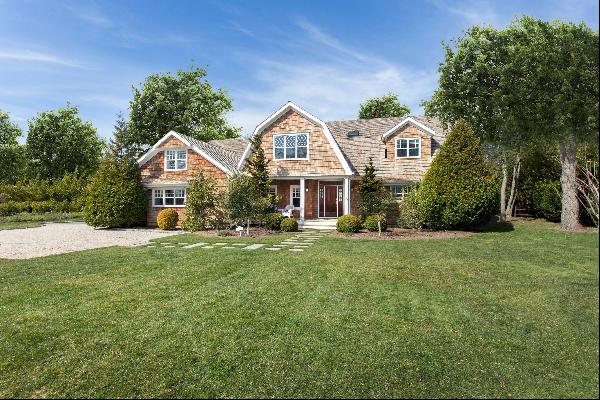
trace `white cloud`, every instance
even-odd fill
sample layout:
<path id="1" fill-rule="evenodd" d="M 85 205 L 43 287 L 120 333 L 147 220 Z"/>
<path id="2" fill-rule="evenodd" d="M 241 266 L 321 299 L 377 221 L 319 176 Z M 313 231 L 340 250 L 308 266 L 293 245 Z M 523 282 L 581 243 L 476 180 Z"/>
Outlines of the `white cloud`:
<path id="1" fill-rule="evenodd" d="M 18 61 L 38 62 L 55 64 L 75 68 L 85 68 L 84 66 L 72 60 L 67 59 L 60 56 L 49 53 L 20 49 L 2 49 L 0 52 L 0 59 L 4 59 Z"/>
<path id="2" fill-rule="evenodd" d="M 432 4 L 441 10 L 450 13 L 459 17 L 469 25 L 488 25 L 497 26 L 501 23 L 501 19 L 494 5 L 487 1 L 468 0 L 459 2 L 444 0 L 431 0 Z"/>
<path id="3" fill-rule="evenodd" d="M 235 126 L 242 126 L 245 134 L 251 133 L 254 127 L 289 100 L 293 101 L 313 114 L 325 120 L 346 119 L 356 119 L 360 103 L 369 98 L 389 93 L 398 94 L 400 101 L 409 105 L 414 113 L 420 112 L 420 101 L 430 96 L 437 84 L 437 71 L 418 70 L 352 49 L 308 22 L 302 21 L 298 23 L 309 42 L 289 44 L 297 49 L 298 45 L 310 47 L 313 55 L 309 61 L 304 57 L 299 60 L 289 57 L 272 58 L 266 59 L 257 55 L 243 54 L 243 58 L 246 63 L 251 62 L 255 68 L 254 77 L 259 86 L 251 89 L 239 90 L 232 90 L 232 96 L 239 105 L 229 118 Z"/>

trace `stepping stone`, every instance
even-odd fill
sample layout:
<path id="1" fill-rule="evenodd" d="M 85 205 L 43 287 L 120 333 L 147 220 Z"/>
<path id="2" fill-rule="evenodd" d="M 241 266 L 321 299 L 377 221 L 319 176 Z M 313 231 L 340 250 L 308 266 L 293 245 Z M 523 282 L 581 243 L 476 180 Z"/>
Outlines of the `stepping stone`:
<path id="1" fill-rule="evenodd" d="M 165 245 L 171 245 L 171 243 L 169 242 L 162 242 L 164 243 L 160 243 L 158 244 Z"/>
<path id="2" fill-rule="evenodd" d="M 235 243 L 231 244 L 231 246 L 245 246 L 248 244 L 244 243 Z"/>
<path id="3" fill-rule="evenodd" d="M 177 246 L 171 245 L 165 245 L 164 248 L 173 248 Z"/>
<path id="4" fill-rule="evenodd" d="M 289 249 L 289 251 L 300 252 L 304 251 L 304 249 L 298 248 L 291 248 L 293 249 Z"/>
<path id="5" fill-rule="evenodd" d="M 186 245 L 189 243 L 185 242 L 180 242 L 177 244 L 182 245 Z"/>
<path id="6" fill-rule="evenodd" d="M 289 245 L 290 244 L 285 244 L 281 243 L 283 244 L 274 244 L 273 247 L 284 247 Z"/>
<path id="7" fill-rule="evenodd" d="M 198 247 L 206 245 L 206 243 L 200 242 L 192 244 L 185 246 L 182 247 L 186 249 Z"/>
<path id="8" fill-rule="evenodd" d="M 203 249 L 212 249 L 215 247 L 213 246 L 206 246 L 202 247 L 199 248 Z"/>
<path id="9" fill-rule="evenodd" d="M 264 244 L 253 244 L 243 248 L 245 250 L 254 250 L 262 247 L 266 245 Z"/>
<path id="10" fill-rule="evenodd" d="M 215 243 L 212 245 L 216 246 L 220 246 L 227 245 L 227 243 L 226 243 L 218 242 L 220 243 Z"/>
<path id="11" fill-rule="evenodd" d="M 230 246 L 224 246 L 220 248 L 227 249 L 236 249 L 236 247 Z"/>
<path id="12" fill-rule="evenodd" d="M 278 247 L 271 247 L 269 248 L 265 248 L 265 250 L 275 251 L 282 250 L 282 248 Z"/>

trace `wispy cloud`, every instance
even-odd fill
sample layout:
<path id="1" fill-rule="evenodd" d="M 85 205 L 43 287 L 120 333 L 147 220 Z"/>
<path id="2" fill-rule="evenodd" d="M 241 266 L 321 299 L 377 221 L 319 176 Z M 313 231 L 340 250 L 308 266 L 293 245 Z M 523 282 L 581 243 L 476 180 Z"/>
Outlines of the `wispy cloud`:
<path id="1" fill-rule="evenodd" d="M 278 58 L 247 54 L 241 56 L 255 68 L 254 78 L 259 85 L 251 89 L 233 91 L 232 96 L 242 105 L 231 116 L 231 120 L 234 125 L 243 127 L 245 133 L 251 132 L 256 125 L 288 100 L 292 100 L 314 114 L 326 120 L 356 118 L 360 103 L 369 98 L 392 92 L 398 94 L 401 101 L 411 106 L 413 112 L 418 112 L 421 100 L 429 96 L 435 87 L 438 75 L 434 70 L 430 71 L 417 70 L 353 49 L 309 22 L 302 20 L 297 23 L 304 35 L 297 40 L 301 42 L 289 44 L 295 48 L 303 45 L 311 47 L 314 57 L 309 62 L 304 58 L 299 60 L 286 57 Z"/>
<path id="2" fill-rule="evenodd" d="M 227 27 L 232 30 L 236 31 L 250 37 L 255 37 L 255 34 L 250 30 L 246 28 L 239 23 L 235 21 L 229 21 L 229 23 Z"/>
<path id="3" fill-rule="evenodd" d="M 49 53 L 22 49 L 0 49 L 0 59 L 19 61 L 37 62 L 54 64 L 76 68 L 87 68 L 87 67 L 79 63 L 69 59 L 61 57 L 61 56 Z"/>
<path id="4" fill-rule="evenodd" d="M 459 17 L 469 25 L 491 25 L 496 26 L 500 24 L 502 19 L 495 7 L 495 5 L 487 1 L 468 0 L 464 1 L 432 0 L 430 0 L 432 4 L 441 10 Z"/>

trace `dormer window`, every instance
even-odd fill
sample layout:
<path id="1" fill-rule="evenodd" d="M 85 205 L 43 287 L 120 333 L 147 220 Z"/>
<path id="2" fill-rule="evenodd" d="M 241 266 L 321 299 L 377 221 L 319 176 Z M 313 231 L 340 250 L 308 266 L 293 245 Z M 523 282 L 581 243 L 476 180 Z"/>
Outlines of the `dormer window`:
<path id="1" fill-rule="evenodd" d="M 165 170 L 169 171 L 186 170 L 187 168 L 187 150 L 165 150 Z"/>
<path id="2" fill-rule="evenodd" d="M 277 134 L 273 136 L 274 159 L 277 160 L 291 159 L 304 160 L 308 159 L 308 134 L 302 133 L 296 134 Z"/>
<path id="3" fill-rule="evenodd" d="M 421 138 L 397 138 L 396 141 L 396 158 L 420 158 L 421 154 Z"/>

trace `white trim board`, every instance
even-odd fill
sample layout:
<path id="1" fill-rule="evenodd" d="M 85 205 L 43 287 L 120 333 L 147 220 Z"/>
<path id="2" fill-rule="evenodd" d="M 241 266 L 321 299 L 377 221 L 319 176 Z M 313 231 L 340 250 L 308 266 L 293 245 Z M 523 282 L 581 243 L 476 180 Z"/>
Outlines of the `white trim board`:
<path id="1" fill-rule="evenodd" d="M 342 166 L 347 175 L 352 175 L 353 171 L 342 153 L 338 145 L 326 124 L 321 120 L 290 101 L 257 126 L 251 136 L 253 138 L 259 136 L 272 123 L 289 111 L 292 110 L 296 112 L 312 122 L 319 125 Z M 249 157 L 252 150 L 252 143 L 249 143 L 238 165 L 238 169 L 241 171 L 247 158 Z"/>
<path id="2" fill-rule="evenodd" d="M 399 123 L 382 135 L 382 140 L 385 141 L 398 130 L 408 124 L 411 124 L 416 127 L 433 136 L 436 134 L 435 131 L 418 121 L 410 117 L 404 119 Z"/>
<path id="3" fill-rule="evenodd" d="M 173 137 L 185 144 L 187 148 L 193 150 L 208 161 L 224 172 L 228 175 L 233 175 L 235 171 L 232 171 L 221 163 L 208 154 L 203 150 L 193 144 L 188 140 L 180 134 L 174 131 L 170 131 L 165 135 L 147 152 L 141 157 L 136 161 L 140 167 L 150 160 L 153 156 L 162 151 L 160 147 L 168 138 Z"/>

